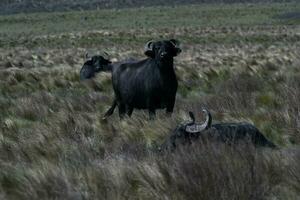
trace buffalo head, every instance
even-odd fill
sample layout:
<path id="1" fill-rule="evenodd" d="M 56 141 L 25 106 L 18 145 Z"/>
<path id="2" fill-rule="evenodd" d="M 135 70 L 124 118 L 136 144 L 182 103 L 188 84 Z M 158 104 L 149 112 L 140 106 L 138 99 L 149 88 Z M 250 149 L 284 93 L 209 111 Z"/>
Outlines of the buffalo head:
<path id="1" fill-rule="evenodd" d="M 144 48 L 144 54 L 149 57 L 159 60 L 167 60 L 176 56 L 179 54 L 180 54 L 181 50 L 179 46 L 180 45 L 178 41 L 174 39 L 170 39 L 172 40 L 166 40 L 154 42 L 152 41 L 147 42 L 147 43 Z"/>
<path id="2" fill-rule="evenodd" d="M 106 71 L 109 69 L 109 65 L 111 62 L 107 59 L 106 59 L 102 56 L 97 55 L 90 58 L 88 57 L 88 53 L 86 56 L 88 59 L 84 64 L 80 71 L 80 79 L 83 80 L 89 79 L 94 77 L 95 75 L 95 73 L 102 71 Z"/>
<path id="3" fill-rule="evenodd" d="M 98 55 L 95 56 L 91 57 L 90 62 L 90 63 L 93 67 L 95 69 L 95 73 L 96 72 L 104 71 L 105 69 L 105 67 L 108 67 L 106 66 L 112 62 L 102 56 Z"/>

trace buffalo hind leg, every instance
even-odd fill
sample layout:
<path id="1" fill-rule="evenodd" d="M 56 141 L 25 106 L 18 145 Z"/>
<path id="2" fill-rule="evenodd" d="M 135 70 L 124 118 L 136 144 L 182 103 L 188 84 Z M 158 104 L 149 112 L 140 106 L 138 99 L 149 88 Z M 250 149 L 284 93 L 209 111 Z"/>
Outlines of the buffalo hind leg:
<path id="1" fill-rule="evenodd" d="M 117 105 L 117 103 L 116 98 L 113 102 L 112 106 L 108 109 L 110 110 L 107 110 L 102 119 L 106 119 L 108 117 L 113 114 L 114 110 Z"/>
<path id="2" fill-rule="evenodd" d="M 119 111 L 119 115 L 120 119 L 123 119 L 125 116 L 126 112 L 126 108 L 125 104 L 119 104 L 118 107 Z"/>
<path id="3" fill-rule="evenodd" d="M 134 109 L 132 106 L 127 106 L 126 111 L 127 114 L 130 118 L 132 114 Z"/>

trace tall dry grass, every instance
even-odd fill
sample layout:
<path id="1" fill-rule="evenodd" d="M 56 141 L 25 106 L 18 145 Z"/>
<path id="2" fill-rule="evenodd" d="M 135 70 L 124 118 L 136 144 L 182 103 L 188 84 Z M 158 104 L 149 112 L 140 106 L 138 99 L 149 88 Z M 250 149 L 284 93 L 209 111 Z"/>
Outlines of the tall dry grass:
<path id="1" fill-rule="evenodd" d="M 130 45 L 121 43 L 114 47 L 104 44 L 98 47 L 65 49 L 49 48 L 22 48 L 0 49 L 0 199 L 238 199 L 298 199 L 300 192 L 299 111 L 300 101 L 299 44 L 293 40 L 286 39 L 274 42 L 277 37 L 284 37 L 284 30 L 275 27 L 270 35 L 272 44 L 246 41 L 235 43 L 193 43 L 192 40 L 182 41 L 183 53 L 176 58 L 176 71 L 179 81 L 179 88 L 173 118 L 167 118 L 161 110 L 156 120 L 149 121 L 146 113 L 142 111 L 135 111 L 132 118 L 120 121 L 116 112 L 107 122 L 101 120 L 103 114 L 110 105 L 113 98 L 110 75 L 106 73 L 100 74 L 93 80 L 84 83 L 80 82 L 78 74 L 86 51 L 108 50 L 111 55 L 111 59 L 118 60 L 131 55 L 142 58 L 142 48 L 138 48 L 136 44 Z M 256 149 L 249 145 L 242 145 L 234 147 L 213 143 L 204 144 L 199 141 L 189 146 L 182 146 L 176 152 L 161 154 L 156 151 L 159 146 L 178 123 L 188 119 L 187 111 L 192 110 L 199 114 L 203 106 L 210 109 L 215 121 L 246 121 L 254 124 L 272 141 L 279 146 L 280 150 Z M 229 35 L 237 30 L 229 28 L 220 32 L 220 28 L 211 27 L 204 30 L 190 29 L 177 33 L 180 37 L 188 32 L 191 36 L 201 34 Z M 262 35 L 270 33 L 262 27 L 239 29 L 239 35 L 247 41 L 249 35 Z M 296 29 L 291 29 L 288 35 L 297 37 Z M 168 37 L 173 32 L 167 32 Z"/>

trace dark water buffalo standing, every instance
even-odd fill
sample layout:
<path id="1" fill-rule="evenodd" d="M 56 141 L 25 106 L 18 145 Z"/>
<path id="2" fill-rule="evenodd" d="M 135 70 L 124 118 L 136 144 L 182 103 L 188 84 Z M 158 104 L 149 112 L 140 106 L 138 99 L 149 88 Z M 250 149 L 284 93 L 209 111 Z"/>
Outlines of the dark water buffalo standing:
<path id="1" fill-rule="evenodd" d="M 134 109 L 148 109 L 150 118 L 154 118 L 156 109 L 161 109 L 166 108 L 166 113 L 172 113 L 174 106 L 177 88 L 178 84 L 173 65 L 173 58 L 178 55 L 181 51 L 179 47 L 179 41 L 173 39 L 154 42 L 151 41 L 146 44 L 144 53 L 148 58 L 138 61 L 122 62 L 118 64 L 112 64 L 112 80 L 115 97 L 113 104 L 109 110 L 105 113 L 104 118 L 105 118 L 113 114 L 115 107 L 118 106 L 120 119 L 126 115 L 131 116 Z"/>
<path id="2" fill-rule="evenodd" d="M 194 113 L 189 112 L 192 121 L 179 125 L 173 132 L 166 142 L 162 145 L 161 149 L 175 149 L 178 144 L 183 144 L 190 143 L 195 140 L 203 136 L 208 138 L 210 137 L 218 141 L 233 144 L 240 141 L 249 141 L 256 146 L 268 147 L 275 148 L 276 146 L 263 135 L 256 127 L 251 124 L 247 123 L 222 123 L 212 124 L 212 117 L 209 111 L 205 109 L 203 111 L 206 115 L 206 119 L 204 123 L 199 123 L 195 121 Z"/>
<path id="3" fill-rule="evenodd" d="M 80 80 L 84 80 L 92 78 L 96 75 L 95 74 L 101 71 L 105 71 L 109 70 L 108 67 L 111 62 L 103 57 L 101 56 L 93 56 L 92 58 L 86 61 L 80 71 Z"/>

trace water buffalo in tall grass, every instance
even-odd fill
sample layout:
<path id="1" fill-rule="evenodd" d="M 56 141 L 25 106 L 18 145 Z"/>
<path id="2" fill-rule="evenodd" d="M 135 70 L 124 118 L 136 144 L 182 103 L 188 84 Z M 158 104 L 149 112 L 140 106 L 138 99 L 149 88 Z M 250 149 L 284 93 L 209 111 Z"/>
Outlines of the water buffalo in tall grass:
<path id="1" fill-rule="evenodd" d="M 115 108 L 118 107 L 120 119 L 126 115 L 131 116 L 134 109 L 148 109 L 150 118 L 155 118 L 156 109 L 162 109 L 166 108 L 166 113 L 171 114 L 173 111 L 178 84 L 174 69 L 174 57 L 178 55 L 181 51 L 178 40 L 172 39 L 171 40 L 155 41 L 150 41 L 145 45 L 144 54 L 149 58 L 137 61 L 130 61 L 111 64 L 112 77 L 112 81 L 115 97 L 112 106 L 104 115 L 104 119 L 113 114 Z"/>
<path id="2" fill-rule="evenodd" d="M 275 148 L 276 146 L 263 135 L 254 125 L 247 123 L 218 123 L 212 124 L 212 117 L 209 111 L 205 109 L 202 109 L 206 116 L 205 122 L 201 123 L 197 122 L 193 113 L 189 112 L 190 117 L 191 121 L 183 123 L 176 128 L 160 149 L 162 150 L 165 149 L 173 150 L 180 144 L 189 144 L 196 140 L 205 138 L 208 139 L 213 139 L 214 141 L 223 142 L 229 144 L 235 144 L 239 142 L 248 142 L 252 143 L 255 147 L 268 147 Z"/>

